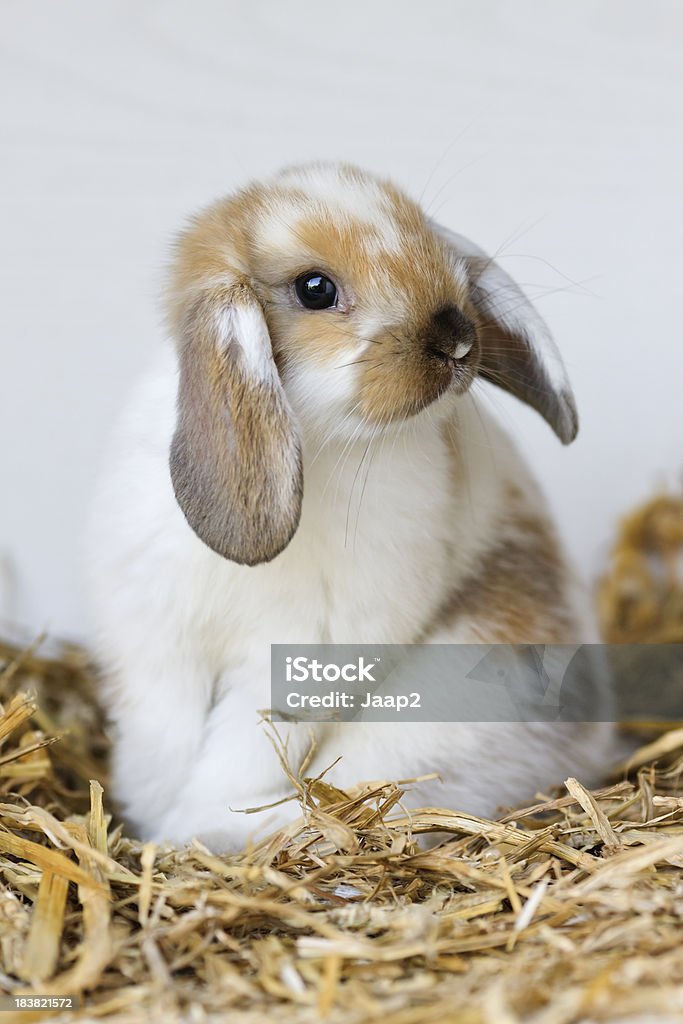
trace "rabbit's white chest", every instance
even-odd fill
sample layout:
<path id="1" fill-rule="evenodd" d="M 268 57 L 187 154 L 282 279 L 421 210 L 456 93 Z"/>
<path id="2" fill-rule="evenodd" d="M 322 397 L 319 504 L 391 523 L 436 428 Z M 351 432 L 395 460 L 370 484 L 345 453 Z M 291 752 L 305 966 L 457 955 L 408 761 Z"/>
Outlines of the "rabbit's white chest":
<path id="1" fill-rule="evenodd" d="M 447 454 L 435 432 L 429 459 L 406 459 L 404 452 L 358 465 L 364 450 L 355 451 L 341 468 L 337 466 L 338 452 L 312 466 L 307 473 L 301 526 L 287 549 L 270 564 L 252 568 L 216 561 L 214 601 L 230 656 L 276 642 L 409 642 L 415 639 L 438 605 L 456 569 L 451 542 L 454 497 L 449 484 Z"/>

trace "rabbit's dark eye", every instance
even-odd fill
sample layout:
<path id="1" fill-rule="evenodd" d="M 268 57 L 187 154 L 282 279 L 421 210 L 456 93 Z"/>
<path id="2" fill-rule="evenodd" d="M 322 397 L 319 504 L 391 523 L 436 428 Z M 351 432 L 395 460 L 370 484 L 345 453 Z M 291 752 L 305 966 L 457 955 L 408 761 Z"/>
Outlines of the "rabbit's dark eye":
<path id="1" fill-rule="evenodd" d="M 337 304 L 337 289 L 333 281 L 319 272 L 315 271 L 309 271 L 299 277 L 295 282 L 295 289 L 298 299 L 304 307 L 313 310 L 320 310 L 330 308 Z"/>

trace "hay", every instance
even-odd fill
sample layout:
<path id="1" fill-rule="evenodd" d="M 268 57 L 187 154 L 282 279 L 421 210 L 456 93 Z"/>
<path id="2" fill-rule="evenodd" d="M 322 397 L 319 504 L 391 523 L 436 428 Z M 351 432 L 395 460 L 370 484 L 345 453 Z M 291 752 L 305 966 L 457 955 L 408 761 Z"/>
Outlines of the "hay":
<path id="1" fill-rule="evenodd" d="M 607 572 L 599 587 L 598 603 L 604 639 L 612 643 L 683 643 L 683 494 L 661 494 L 623 519 Z"/>
<path id="2" fill-rule="evenodd" d="M 246 1021 L 412 1024 L 558 1024 L 608 1020 L 683 1021 L 683 795 L 683 728 L 650 727 L 649 741 L 631 756 L 623 778 L 593 793 L 571 778 L 560 795 L 540 795 L 536 804 L 489 821 L 451 809 L 426 808 L 405 814 L 400 784 L 362 785 L 344 793 L 324 781 L 289 777 L 303 814 L 298 824 L 235 857 L 215 857 L 197 842 L 183 851 L 135 842 L 113 818 L 107 795 L 107 738 L 94 693 L 94 673 L 83 651 L 64 647 L 47 656 L 0 643 L 0 992 L 80 995 L 83 1009 L 52 1018 L 117 1022 Z M 683 543 L 683 498 L 662 495 L 625 520 L 598 598 L 604 637 L 612 642 L 683 642 L 683 583 L 679 573 Z M 428 832 L 447 832 L 451 838 L 426 852 L 415 840 Z M 2 1022 L 43 1020 L 45 1011 L 4 1012 Z"/>
<path id="3" fill-rule="evenodd" d="M 448 809 L 427 808 L 407 816 L 401 808 L 401 787 L 390 783 L 345 793 L 320 780 L 295 780 L 305 814 L 298 826 L 234 857 L 214 857 L 198 843 L 183 851 L 140 844 L 111 823 L 106 791 L 106 737 L 93 695 L 91 671 L 82 653 L 72 648 L 47 658 L 5 647 L 0 652 L 6 667 L 0 678 L 0 946 L 2 991 L 83 995 L 82 1019 L 118 1022 L 225 1021 L 346 1022 L 498 1024 L 615 1020 L 634 1014 L 663 1021 L 683 1019 L 683 797 L 679 796 L 683 756 L 683 729 L 661 736 L 632 760 L 637 774 L 590 794 L 574 779 L 559 796 L 540 796 L 537 804 L 490 821 Z M 418 849 L 416 835 L 445 829 L 452 837 L 430 852 Z M 2 1021 L 44 1020 L 44 1012 L 5 1013 Z"/>

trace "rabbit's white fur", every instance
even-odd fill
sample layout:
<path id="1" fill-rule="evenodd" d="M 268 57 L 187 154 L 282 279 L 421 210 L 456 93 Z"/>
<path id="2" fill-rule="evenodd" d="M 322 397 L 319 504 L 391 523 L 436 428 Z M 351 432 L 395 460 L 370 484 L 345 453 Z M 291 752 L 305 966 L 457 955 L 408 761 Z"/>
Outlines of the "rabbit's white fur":
<path id="1" fill-rule="evenodd" d="M 169 470 L 169 451 L 176 424 L 177 356 L 169 351 L 141 384 L 115 436 L 92 511 L 87 546 L 88 576 L 97 646 L 106 674 L 104 694 L 115 726 L 114 779 L 125 813 L 145 837 L 183 842 L 197 835 L 217 850 L 240 848 L 252 834 L 283 825 L 296 814 L 291 803 L 248 817 L 238 810 L 271 804 L 291 791 L 257 713 L 270 705 L 270 645 L 274 643 L 410 643 L 414 641 L 468 643 L 501 639 L 498 606 L 491 607 L 491 622 L 469 613 L 439 615 L 449 596 L 478 575 L 492 550 L 515 540 L 523 515 L 544 521 L 543 500 L 512 443 L 475 395 L 447 392 L 418 415 L 386 424 L 372 441 L 374 428 L 360 422 L 343 427 L 361 368 L 355 361 L 368 347 L 366 335 L 349 341 L 330 363 L 298 361 L 285 377 L 285 392 L 300 434 L 305 485 L 300 524 L 288 545 L 270 561 L 241 566 L 210 549 L 190 528 L 176 499 Z M 609 727 L 527 723 L 321 724 L 314 725 L 318 749 L 307 773 L 315 775 L 341 756 L 328 778 L 342 787 L 360 780 L 406 778 L 437 771 L 443 779 L 416 786 L 408 802 L 490 813 L 499 805 L 533 797 L 537 788 L 560 782 L 569 773 L 592 779 L 604 765 Z M 274 371 L 267 332 L 248 324 L 237 332 L 250 373 L 266 380 Z M 569 577 L 557 599 L 570 623 L 562 641 L 594 640 L 585 608 Z M 527 636 L 509 635 L 510 640 L 537 642 L 556 639 L 551 609 L 540 608 Z M 287 726 L 290 761 L 296 768 L 308 746 L 308 725 Z M 348 195 L 321 171 L 315 187 L 343 212 Z M 248 322 L 251 309 L 225 310 L 223 329 L 232 337 L 236 317 Z M 359 188 L 356 205 L 368 212 L 376 186 L 369 197 Z"/>

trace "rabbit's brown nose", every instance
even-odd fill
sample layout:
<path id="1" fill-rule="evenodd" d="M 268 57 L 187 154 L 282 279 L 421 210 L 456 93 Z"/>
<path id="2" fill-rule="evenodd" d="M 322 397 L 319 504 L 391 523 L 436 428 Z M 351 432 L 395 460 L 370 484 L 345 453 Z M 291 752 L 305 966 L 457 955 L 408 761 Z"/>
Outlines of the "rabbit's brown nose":
<path id="1" fill-rule="evenodd" d="M 438 310 L 432 317 L 430 325 L 428 347 L 431 352 L 439 358 L 449 361 L 463 359 L 471 350 L 476 340 L 476 330 L 473 323 L 466 317 L 458 307 L 450 305 Z"/>

